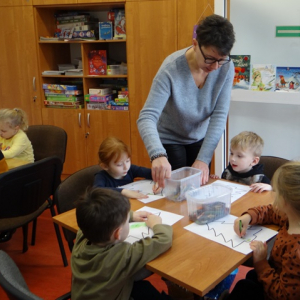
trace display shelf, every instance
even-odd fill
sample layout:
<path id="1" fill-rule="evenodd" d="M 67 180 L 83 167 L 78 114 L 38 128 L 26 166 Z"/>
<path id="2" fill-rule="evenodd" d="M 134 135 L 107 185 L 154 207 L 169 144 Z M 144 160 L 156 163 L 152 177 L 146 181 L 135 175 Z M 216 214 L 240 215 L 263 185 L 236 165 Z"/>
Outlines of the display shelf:
<path id="1" fill-rule="evenodd" d="M 300 93 L 294 92 L 296 93 L 288 92 L 265 92 L 255 91 L 245 90 L 241 90 L 235 89 L 237 90 L 232 90 L 231 97 L 231 101 L 245 102 L 258 103 L 281 104 L 296 105 L 300 105 Z"/>

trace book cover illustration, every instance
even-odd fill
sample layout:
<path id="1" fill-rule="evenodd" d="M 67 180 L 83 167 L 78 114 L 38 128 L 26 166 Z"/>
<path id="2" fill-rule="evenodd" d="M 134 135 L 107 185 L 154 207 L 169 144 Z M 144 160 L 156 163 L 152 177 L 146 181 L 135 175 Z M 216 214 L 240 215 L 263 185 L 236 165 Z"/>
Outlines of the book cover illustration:
<path id="1" fill-rule="evenodd" d="M 109 40 L 113 38 L 113 31 L 112 22 L 108 21 L 109 22 L 99 22 L 99 39 L 102 40 Z"/>
<path id="2" fill-rule="evenodd" d="M 250 84 L 250 89 L 253 91 L 274 91 L 275 89 L 275 80 L 276 68 L 274 65 L 268 64 L 253 64 L 252 67 L 251 77 Z"/>
<path id="3" fill-rule="evenodd" d="M 114 38 L 126 38 L 126 25 L 125 14 L 125 10 L 120 9 L 115 11 L 114 29 Z"/>
<path id="4" fill-rule="evenodd" d="M 300 92 L 300 67 L 277 67 L 276 70 L 276 87 L 275 91 L 278 92 Z"/>
<path id="5" fill-rule="evenodd" d="M 243 89 L 248 90 L 250 86 L 250 76 L 251 64 L 250 66 L 251 56 L 249 55 L 231 55 L 230 57 L 234 64 L 235 72 L 233 83 L 233 89 Z"/>
<path id="6" fill-rule="evenodd" d="M 106 75 L 107 69 L 107 61 L 106 50 L 91 50 L 89 54 L 89 75 Z"/>

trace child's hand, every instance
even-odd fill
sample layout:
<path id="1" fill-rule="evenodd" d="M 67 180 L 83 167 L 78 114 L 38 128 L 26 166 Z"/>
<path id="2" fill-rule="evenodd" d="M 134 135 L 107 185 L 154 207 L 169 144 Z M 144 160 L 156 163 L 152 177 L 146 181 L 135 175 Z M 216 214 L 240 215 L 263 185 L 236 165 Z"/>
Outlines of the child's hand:
<path id="1" fill-rule="evenodd" d="M 134 212 L 133 213 L 133 221 L 136 222 L 145 222 L 152 213 L 144 211 L 136 211 Z"/>
<path id="2" fill-rule="evenodd" d="M 141 199 L 145 199 L 149 197 L 148 196 L 141 193 L 137 191 L 125 189 L 123 189 L 121 193 L 123 195 L 129 198 Z"/>
<path id="3" fill-rule="evenodd" d="M 251 187 L 250 191 L 257 193 L 260 193 L 264 191 L 271 190 L 272 190 L 272 186 L 268 184 L 262 183 L 255 183 L 249 186 Z"/>
<path id="4" fill-rule="evenodd" d="M 209 177 L 213 179 L 219 179 L 219 176 L 214 174 L 210 174 Z"/>
<path id="5" fill-rule="evenodd" d="M 265 242 L 254 240 L 250 243 L 250 247 L 253 251 L 253 262 L 256 263 L 261 261 L 262 260 L 267 259 L 268 250 L 267 249 L 267 243 Z"/>
<path id="6" fill-rule="evenodd" d="M 242 238 L 243 237 L 246 235 L 247 230 L 249 223 L 250 225 L 251 220 L 251 216 L 248 214 L 244 214 L 244 215 L 236 219 L 235 218 L 234 225 L 234 230 L 237 235 Z M 241 227 L 240 229 L 240 221 L 242 222 Z"/>
<path id="7" fill-rule="evenodd" d="M 145 221 L 146 225 L 152 229 L 153 229 L 153 227 L 157 224 L 162 224 L 162 218 L 159 216 L 154 214 L 150 214 L 152 215 L 149 215 L 147 220 Z"/>
<path id="8" fill-rule="evenodd" d="M 161 186 L 160 188 L 157 182 L 152 186 L 152 190 L 154 195 L 159 194 L 162 190 Z"/>

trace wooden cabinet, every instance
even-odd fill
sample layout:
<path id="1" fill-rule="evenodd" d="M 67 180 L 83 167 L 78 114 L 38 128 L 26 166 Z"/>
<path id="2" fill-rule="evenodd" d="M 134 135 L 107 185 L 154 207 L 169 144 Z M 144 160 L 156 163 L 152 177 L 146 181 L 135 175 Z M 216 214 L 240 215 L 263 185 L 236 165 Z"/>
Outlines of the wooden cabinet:
<path id="1" fill-rule="evenodd" d="M 2 45 L 0 48 L 0 59 L 1 63 L 0 74 L 0 108 L 10 108 L 19 107 L 25 110 L 28 114 L 29 124 L 41 124 L 41 102 L 39 90 L 39 74 L 38 70 L 33 10 L 33 6 L 27 5 L 27 1 L 14 1 L 14 6 L 10 5 L 10 1 L 1 1 L 0 8 L 0 25 L 2 29 L 0 35 Z M 6 3 L 7 6 L 1 6 Z"/>
<path id="2" fill-rule="evenodd" d="M 49 108 L 43 107 L 42 112 L 43 123 L 55 125 L 64 128 L 68 134 L 67 153 L 63 173 L 66 174 L 71 174 L 89 165 L 98 164 L 98 149 L 103 139 L 111 135 L 119 137 L 130 146 L 130 124 L 129 111 L 99 110 L 88 110 L 85 103 L 82 109 L 69 109 Z M 64 84 L 66 79 L 71 80 L 79 80 L 82 85 L 84 95 L 88 94 L 90 88 L 97 88 L 103 81 L 108 79 L 117 85 L 120 80 L 125 81 L 127 86 L 127 75 L 89 75 L 89 65 L 88 56 L 91 50 L 106 50 L 108 61 L 114 61 L 127 62 L 126 47 L 126 39 L 122 40 L 94 40 L 86 41 L 82 40 L 60 41 L 49 41 L 39 40 L 38 45 L 38 54 L 40 74 L 44 71 L 49 70 L 58 70 L 58 64 L 71 63 L 72 59 L 78 57 L 82 57 L 83 75 L 77 76 L 55 75 L 41 75 L 40 91 L 43 99 L 45 99 L 44 93 L 42 89 L 42 84 Z M 125 8 L 118 0 L 117 6 L 114 3 L 101 5 L 98 0 L 97 4 L 80 5 L 74 6 L 70 5 L 66 6 L 35 6 L 35 16 L 37 31 L 37 40 L 41 36 L 53 36 L 56 27 L 55 22 L 54 15 L 59 12 L 64 11 L 81 10 L 86 11 L 101 21 L 106 21 L 108 11 L 112 8 Z"/>
<path id="3" fill-rule="evenodd" d="M 128 69 L 130 100 L 131 139 L 132 155 L 132 161 L 138 165 L 150 166 L 149 157 L 138 131 L 136 123 L 140 112 L 147 98 L 153 79 L 161 64 L 166 57 L 177 49 L 177 8 L 176 1 L 169 0 L 157 1 L 126 1 L 126 19 L 127 41 L 128 63 Z"/>

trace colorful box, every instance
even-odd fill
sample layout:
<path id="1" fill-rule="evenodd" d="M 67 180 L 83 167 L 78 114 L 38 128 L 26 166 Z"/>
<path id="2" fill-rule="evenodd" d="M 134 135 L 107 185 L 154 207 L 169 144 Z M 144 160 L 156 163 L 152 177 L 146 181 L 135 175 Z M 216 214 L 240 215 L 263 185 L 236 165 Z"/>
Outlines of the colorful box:
<path id="1" fill-rule="evenodd" d="M 99 40 L 108 40 L 113 39 L 113 29 L 112 22 L 99 22 Z"/>
<path id="2" fill-rule="evenodd" d="M 107 65 L 107 59 L 106 50 L 91 50 L 89 54 L 89 74 L 92 75 L 106 75 Z"/>
<path id="3" fill-rule="evenodd" d="M 125 39 L 126 37 L 126 25 L 125 14 L 125 10 L 121 9 L 119 10 L 115 10 L 115 14 L 114 31 L 114 38 L 119 39 L 117 38 L 121 38 Z"/>

